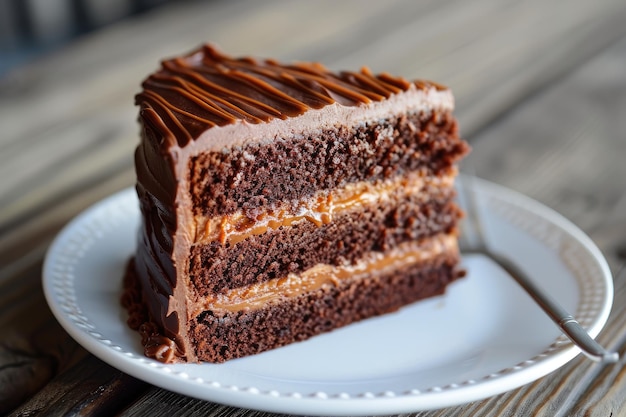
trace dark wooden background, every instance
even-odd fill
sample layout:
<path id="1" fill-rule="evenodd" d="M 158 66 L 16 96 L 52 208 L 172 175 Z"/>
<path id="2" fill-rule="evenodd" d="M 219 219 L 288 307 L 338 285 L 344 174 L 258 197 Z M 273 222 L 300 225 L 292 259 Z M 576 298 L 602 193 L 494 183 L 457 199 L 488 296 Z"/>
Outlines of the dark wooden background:
<path id="1" fill-rule="evenodd" d="M 626 272 L 622 271 L 626 253 L 626 1 L 463 1 L 459 0 L 319 1 L 250 1 L 177 2 L 100 30 L 0 78 L 0 415 L 156 415 L 267 416 L 261 413 L 196 400 L 144 384 L 100 362 L 71 340 L 53 318 L 41 292 L 41 267 L 46 248 L 63 225 L 87 206 L 116 191 L 134 184 L 132 153 L 138 139 L 133 98 L 143 77 L 155 69 L 160 58 L 185 52 L 206 41 L 216 42 L 225 52 L 293 60 L 319 60 L 334 69 L 368 67 L 413 78 L 430 78 L 449 85 L 455 93 L 462 132 L 475 148 L 468 161 L 479 176 L 527 194 L 562 213 L 589 234 L 606 256 L 614 272 L 616 292 L 613 313 L 598 339 L 610 348 L 626 351 Z M 522 388 L 478 402 L 452 408 L 414 414 L 418 416 L 625 416 L 626 371 L 623 364 L 602 366 L 580 357 L 560 369 Z"/>

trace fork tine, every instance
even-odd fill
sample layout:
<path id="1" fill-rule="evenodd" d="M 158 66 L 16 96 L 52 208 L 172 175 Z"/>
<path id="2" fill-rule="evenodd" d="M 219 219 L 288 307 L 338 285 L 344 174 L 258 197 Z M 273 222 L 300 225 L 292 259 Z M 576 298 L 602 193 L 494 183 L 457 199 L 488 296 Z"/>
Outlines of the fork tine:
<path id="1" fill-rule="evenodd" d="M 465 188 L 464 179 L 458 178 L 456 184 L 457 196 L 457 200 L 460 207 L 463 210 L 464 214 L 463 218 L 458 222 L 459 230 L 458 243 L 461 251 L 467 250 L 471 249 L 471 241 L 469 237 L 471 233 L 470 226 L 467 216 L 468 216 L 468 211 L 466 208 L 467 204 L 466 204 L 464 195 L 466 191 Z"/>
<path id="2" fill-rule="evenodd" d="M 463 247 L 469 250 L 482 249 L 486 247 L 486 242 L 482 224 L 479 212 L 477 200 L 475 194 L 474 178 L 473 174 L 466 174 L 461 177 L 457 187 L 460 206 L 465 211 L 465 216 L 461 223 L 461 235 L 459 239 L 459 244 Z"/>
<path id="3" fill-rule="evenodd" d="M 477 200 L 475 182 L 476 178 L 473 172 L 468 178 L 470 189 L 466 192 L 466 196 L 468 199 L 469 214 L 474 230 L 474 235 L 476 240 L 475 244 L 481 249 L 486 249 L 488 246 L 484 226 Z"/>

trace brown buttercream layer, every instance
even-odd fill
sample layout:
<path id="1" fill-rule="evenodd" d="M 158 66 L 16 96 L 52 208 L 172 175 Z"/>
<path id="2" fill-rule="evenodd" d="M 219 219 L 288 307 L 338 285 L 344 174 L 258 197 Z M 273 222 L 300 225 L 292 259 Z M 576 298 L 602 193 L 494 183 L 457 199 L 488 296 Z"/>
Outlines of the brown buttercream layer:
<path id="1" fill-rule="evenodd" d="M 338 214 L 332 223 L 319 226 L 307 221 L 253 236 L 235 245 L 215 243 L 192 245 L 190 256 L 189 280 L 197 296 L 202 297 L 219 292 L 285 276 L 290 273 L 299 273 L 317 264 L 341 265 L 354 263 L 365 254 L 371 251 L 385 251 L 404 242 L 453 231 L 461 214 L 453 199 L 455 190 L 451 188 L 441 189 L 427 186 L 426 192 L 403 197 L 397 195 L 383 206 L 372 204 Z"/>
<path id="2" fill-rule="evenodd" d="M 467 145 L 458 138 L 457 123 L 449 111 L 434 111 L 391 118 L 376 123 L 364 124 L 354 127 L 339 127 L 333 130 L 325 130 L 315 136 L 282 138 L 266 144 L 255 143 L 221 152 L 209 152 L 191 158 L 189 169 L 191 194 L 194 213 L 211 217 L 245 210 L 253 216 L 260 210 L 281 201 L 300 200 L 321 190 L 331 190 L 353 182 L 386 180 L 408 172 L 421 170 L 426 175 L 438 175 L 447 171 L 467 152 Z"/>
<path id="3" fill-rule="evenodd" d="M 457 267 L 458 253 L 447 253 L 433 259 L 382 275 L 376 275 L 361 279 L 344 281 L 335 286 L 325 286 L 319 290 L 256 310 L 215 315 L 212 311 L 207 311 L 191 322 L 189 336 L 196 347 L 195 353 L 199 361 L 220 362 L 258 353 L 312 337 L 360 320 L 394 311 L 403 306 L 418 300 L 442 294 L 449 283 L 463 275 Z"/>

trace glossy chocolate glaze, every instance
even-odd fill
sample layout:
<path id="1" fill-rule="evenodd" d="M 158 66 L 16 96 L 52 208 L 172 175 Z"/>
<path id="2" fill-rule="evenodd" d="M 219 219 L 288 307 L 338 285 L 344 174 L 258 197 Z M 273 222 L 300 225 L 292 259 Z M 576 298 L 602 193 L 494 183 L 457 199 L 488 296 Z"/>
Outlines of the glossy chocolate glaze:
<path id="1" fill-rule="evenodd" d="M 446 89 L 435 83 L 424 81 L 410 82 L 402 78 L 384 74 L 374 75 L 365 67 L 359 72 L 346 71 L 334 74 L 319 63 L 300 63 L 285 65 L 273 60 L 258 60 L 250 58 L 230 58 L 207 44 L 199 50 L 187 56 L 164 61 L 160 70 L 149 77 L 143 84 L 144 91 L 137 95 L 136 102 L 143 110 L 150 109 L 156 113 L 141 116 L 150 119 L 158 116 L 164 126 L 167 140 L 174 141 L 180 146 L 185 146 L 211 127 L 228 125 L 243 121 L 251 124 L 266 123 L 274 119 L 285 119 L 299 116 L 309 110 L 322 108 L 335 103 L 345 106 L 356 106 L 384 100 L 392 95 L 406 91 L 413 85 L 422 90 L 433 88 L 442 91 Z"/>
<path id="2" fill-rule="evenodd" d="M 189 55 L 164 61 L 160 69 L 143 82 L 143 91 L 136 96 L 136 104 L 140 107 L 141 141 L 136 151 L 137 190 L 143 217 L 134 264 L 143 299 L 154 325 L 176 343 L 177 356 L 190 363 L 198 360 L 188 336 L 188 304 L 186 282 L 189 269 L 188 258 L 196 227 L 189 219 L 192 214 L 189 175 L 189 159 L 206 151 L 227 152 L 234 148 L 240 149 L 251 143 L 267 144 L 281 138 L 302 137 L 364 122 L 375 122 L 395 113 L 412 112 L 451 111 L 453 103 L 450 91 L 435 83 L 423 81 L 410 82 L 387 74 L 374 75 L 369 71 L 332 73 L 318 63 L 282 64 L 273 60 L 237 59 L 223 55 L 211 46 L 204 46 Z"/>

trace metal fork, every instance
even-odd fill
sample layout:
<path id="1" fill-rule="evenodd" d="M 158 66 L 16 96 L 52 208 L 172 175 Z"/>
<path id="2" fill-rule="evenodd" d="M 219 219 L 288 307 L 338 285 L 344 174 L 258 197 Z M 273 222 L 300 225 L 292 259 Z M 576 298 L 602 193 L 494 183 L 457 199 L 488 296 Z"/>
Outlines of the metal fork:
<path id="1" fill-rule="evenodd" d="M 463 206 L 467 217 L 461 222 L 461 235 L 459 240 L 461 251 L 464 255 L 481 255 L 491 259 L 509 274 L 536 302 L 569 339 L 588 357 L 594 361 L 606 363 L 616 363 L 619 359 L 619 354 L 615 352 L 609 352 L 594 340 L 583 328 L 573 316 L 568 312 L 549 294 L 536 284 L 514 260 L 491 248 L 486 239 L 475 196 L 473 176 L 467 175 L 460 178 L 459 196 L 462 200 Z"/>

